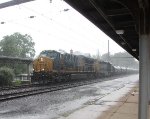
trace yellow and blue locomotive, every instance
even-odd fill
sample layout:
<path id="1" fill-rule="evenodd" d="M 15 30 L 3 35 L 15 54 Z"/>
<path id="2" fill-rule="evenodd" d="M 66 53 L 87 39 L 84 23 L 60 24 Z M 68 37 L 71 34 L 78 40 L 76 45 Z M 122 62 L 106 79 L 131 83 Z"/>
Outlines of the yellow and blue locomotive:
<path id="1" fill-rule="evenodd" d="M 91 74 L 89 73 L 94 74 L 95 72 L 94 65 L 95 60 L 91 58 L 87 58 L 84 56 L 78 56 L 71 54 L 65 53 L 63 54 L 54 50 L 44 50 L 46 51 L 42 51 L 38 57 L 33 62 L 33 76 L 31 77 L 32 81 L 36 81 L 38 82 L 42 81 L 44 82 L 48 81 L 52 81 L 69 80 L 70 79 L 72 74 Z"/>

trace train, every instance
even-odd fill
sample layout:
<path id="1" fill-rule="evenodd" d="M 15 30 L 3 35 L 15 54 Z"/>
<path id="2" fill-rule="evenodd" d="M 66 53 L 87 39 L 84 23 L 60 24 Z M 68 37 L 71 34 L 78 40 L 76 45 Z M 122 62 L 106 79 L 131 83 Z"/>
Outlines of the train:
<path id="1" fill-rule="evenodd" d="M 93 79 L 102 77 L 106 77 L 125 73 L 134 72 L 134 70 L 129 70 L 126 68 L 121 68 L 113 66 L 111 63 L 103 61 L 100 61 L 96 59 L 91 58 L 81 55 L 75 55 L 72 53 L 63 53 L 53 50 L 45 50 L 41 52 L 38 57 L 34 59 L 33 64 L 33 73 L 31 77 L 31 81 L 34 82 L 44 83 L 44 84 L 48 82 L 57 82 L 66 81 L 70 80 L 74 78 L 91 78 Z"/>

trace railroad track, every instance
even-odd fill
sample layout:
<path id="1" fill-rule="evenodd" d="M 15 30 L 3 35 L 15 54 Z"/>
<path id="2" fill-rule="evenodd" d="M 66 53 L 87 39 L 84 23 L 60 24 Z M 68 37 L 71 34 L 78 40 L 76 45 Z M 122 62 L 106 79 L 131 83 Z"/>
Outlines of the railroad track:
<path id="1" fill-rule="evenodd" d="M 109 80 L 114 80 L 112 79 L 119 77 L 117 76 L 113 76 L 115 77 L 107 78 L 97 79 L 91 80 L 87 80 L 71 82 L 66 82 L 59 84 L 44 86 L 38 86 L 36 85 L 20 87 L 21 88 L 17 87 L 11 88 L 4 90 L 5 89 L 1 90 L 0 91 L 0 101 L 5 101 L 13 99 L 18 98 L 34 95 L 50 92 L 54 91 L 61 90 L 69 88 L 77 87 L 80 86 L 87 85 L 95 83 Z"/>
<path id="2" fill-rule="evenodd" d="M 65 84 L 60 84 L 53 86 L 41 87 L 34 89 L 35 88 L 28 90 L 20 90 L 20 91 L 18 90 L 17 92 L 1 93 L 0 96 L 0 101 L 5 101 L 14 99 L 28 96 L 40 94 L 50 92 L 61 90 L 75 87 L 86 85 L 96 83 L 101 81 L 103 80 L 89 80 L 91 81 L 76 82 L 69 83 Z"/>
<path id="3" fill-rule="evenodd" d="M 23 85 L 15 86 L 1 87 L 0 88 L 0 92 L 3 91 L 11 90 L 16 89 L 26 88 L 35 86 L 35 87 L 40 85 L 38 84 L 25 84 Z"/>

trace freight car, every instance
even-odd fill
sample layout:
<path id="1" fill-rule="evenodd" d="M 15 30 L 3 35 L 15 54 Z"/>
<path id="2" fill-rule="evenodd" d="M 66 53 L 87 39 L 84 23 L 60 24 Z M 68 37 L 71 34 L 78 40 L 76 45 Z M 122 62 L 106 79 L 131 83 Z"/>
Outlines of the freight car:
<path id="1" fill-rule="evenodd" d="M 45 83 L 52 81 L 50 82 L 58 82 L 62 81 L 71 80 L 73 76 L 78 76 L 86 78 L 86 77 L 91 78 L 95 78 L 105 76 L 110 76 L 120 72 L 118 71 L 120 70 L 115 70 L 115 67 L 111 64 L 108 62 L 100 61 L 90 58 L 80 55 L 79 56 L 71 54 L 65 53 L 61 53 L 54 50 L 44 50 L 46 51 L 42 51 L 38 57 L 33 61 L 33 74 L 31 78 L 32 82 L 36 82 Z"/>

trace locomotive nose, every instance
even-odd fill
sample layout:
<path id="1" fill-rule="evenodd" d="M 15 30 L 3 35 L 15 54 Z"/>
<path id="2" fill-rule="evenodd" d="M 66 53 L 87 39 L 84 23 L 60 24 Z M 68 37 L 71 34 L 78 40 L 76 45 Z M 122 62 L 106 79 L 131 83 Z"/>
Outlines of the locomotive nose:
<path id="1" fill-rule="evenodd" d="M 33 61 L 33 66 L 34 72 L 35 72 L 46 71 L 44 72 L 52 71 L 53 67 L 53 62 L 50 58 L 44 57 L 41 57 L 37 58 L 37 59 Z"/>

